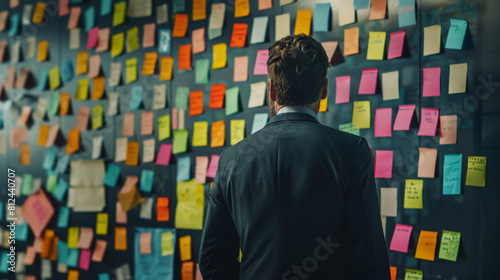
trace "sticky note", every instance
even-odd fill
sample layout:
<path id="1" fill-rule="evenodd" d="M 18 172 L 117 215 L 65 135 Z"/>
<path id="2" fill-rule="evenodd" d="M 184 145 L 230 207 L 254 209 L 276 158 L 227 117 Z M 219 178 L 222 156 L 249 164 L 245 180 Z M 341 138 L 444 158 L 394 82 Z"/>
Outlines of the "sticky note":
<path id="1" fill-rule="evenodd" d="M 107 235 L 108 229 L 108 221 L 109 217 L 108 213 L 99 213 L 97 214 L 96 223 L 96 234 L 101 235 Z"/>
<path id="2" fill-rule="evenodd" d="M 187 32 L 188 26 L 188 15 L 186 14 L 176 14 L 175 16 L 175 20 L 173 29 L 172 33 L 172 37 L 176 38 L 181 37 L 185 37 Z"/>
<path id="3" fill-rule="evenodd" d="M 225 123 L 222 119 L 222 121 L 217 121 L 212 123 L 211 134 L 211 146 L 212 148 L 216 147 L 220 147 L 224 146 L 225 140 Z"/>
<path id="4" fill-rule="evenodd" d="M 445 230 L 443 230 L 442 238 L 441 240 L 439 253 L 438 258 L 456 262 L 459 249 L 461 234 L 460 232 L 456 232 Z"/>
<path id="5" fill-rule="evenodd" d="M 310 35 L 311 26 L 311 22 L 313 13 L 313 11 L 309 9 L 299 9 L 301 10 L 297 10 L 297 12 L 295 24 L 295 28 L 294 35 L 297 35 L 303 33 L 306 35 Z"/>
<path id="6" fill-rule="evenodd" d="M 233 81 L 236 82 L 242 82 L 247 81 L 248 77 L 248 56 L 240 56 L 234 58 L 234 66 Z"/>
<path id="7" fill-rule="evenodd" d="M 191 259 L 191 237 L 189 234 L 188 236 L 184 236 L 179 238 L 179 242 L 180 254 L 181 261 L 186 261 Z"/>
<path id="8" fill-rule="evenodd" d="M 466 180 L 465 184 L 468 186 L 485 187 L 486 175 L 486 157 L 478 156 L 468 156 L 468 164 L 467 169 Z"/>
<path id="9" fill-rule="evenodd" d="M 62 206 L 59 209 L 59 213 L 57 223 L 57 227 L 59 228 L 63 228 L 67 227 L 69 220 L 70 210 L 68 207 Z"/>
<path id="10" fill-rule="evenodd" d="M 137 70 L 137 59 L 136 57 L 132 57 L 132 58 L 126 60 L 126 83 L 136 82 L 134 81 L 136 81 L 138 77 Z"/>
<path id="11" fill-rule="evenodd" d="M 316 3 L 315 5 L 313 20 L 313 31 L 316 32 L 326 32 L 330 31 L 331 11 L 331 4 L 329 3 Z"/>
<path id="12" fill-rule="evenodd" d="M 396 280 L 397 272 L 397 267 L 393 267 L 391 266 L 390 268 L 391 280 Z"/>
<path id="13" fill-rule="evenodd" d="M 121 2 L 114 3 L 114 10 L 112 26 L 117 26 L 122 24 L 125 22 L 126 12 L 126 7 L 127 5 L 125 1 L 121 1 Z"/>
<path id="14" fill-rule="evenodd" d="M 170 230 L 169 232 L 165 232 L 161 234 L 161 249 L 162 253 L 161 254 L 162 256 L 171 255 L 174 253 L 173 236 L 173 234 Z"/>
<path id="15" fill-rule="evenodd" d="M 171 49 L 171 36 L 172 38 L 171 30 L 169 29 L 160 29 L 159 32 L 159 38 L 158 53 L 166 54 L 170 53 Z"/>
<path id="16" fill-rule="evenodd" d="M 153 111 L 141 111 L 141 135 L 149 135 L 153 134 L 153 121 L 154 115 Z"/>
<path id="17" fill-rule="evenodd" d="M 331 63 L 332 63 L 332 59 L 335 55 L 337 51 L 338 45 L 338 41 L 329 41 L 327 42 L 321 42 L 321 44 L 323 47 L 328 57 L 328 62 Z"/>
<path id="18" fill-rule="evenodd" d="M 225 95 L 225 109 L 226 116 L 234 114 L 238 112 L 239 110 L 238 101 L 239 103 L 239 88 L 237 87 L 233 87 L 231 88 L 226 90 Z"/>
<path id="19" fill-rule="evenodd" d="M 61 64 L 61 77 L 64 82 L 69 82 L 74 76 L 74 69 L 71 59 L 65 59 Z"/>
<path id="20" fill-rule="evenodd" d="M 260 82 L 256 83 L 252 83 L 250 86 L 250 97 L 248 102 L 248 106 L 249 108 L 253 108 L 261 106 L 263 106 L 265 101 L 266 91 L 267 86 L 266 82 Z"/>
<path id="21" fill-rule="evenodd" d="M 353 0 L 340 0 L 339 21 L 339 26 L 342 26 L 356 22 L 355 21 L 355 12 L 353 2 Z"/>
<path id="22" fill-rule="evenodd" d="M 414 280 L 412 279 L 418 280 L 422 280 L 423 278 L 423 274 L 422 270 L 412 269 L 405 268 L 405 280 Z"/>
<path id="23" fill-rule="evenodd" d="M 115 250 L 120 251 L 120 250 L 123 251 L 127 250 L 127 228 L 125 227 L 115 227 Z"/>
<path id="24" fill-rule="evenodd" d="M 147 54 L 146 52 L 142 71 L 142 75 L 153 75 L 155 74 L 156 66 L 158 58 L 158 54 L 155 52 L 148 52 Z"/>
<path id="25" fill-rule="evenodd" d="M 191 68 L 191 45 L 189 44 L 185 44 L 187 45 L 180 45 L 179 48 L 179 53 L 178 58 L 179 60 L 178 65 L 178 69 L 181 70 L 190 70 Z"/>
<path id="26" fill-rule="evenodd" d="M 196 157 L 195 176 L 195 182 L 198 184 L 205 184 L 206 182 L 206 175 L 209 161 L 207 156 L 198 156 L 200 157 Z"/>
<path id="27" fill-rule="evenodd" d="M 226 43 L 221 43 L 213 45 L 213 58 L 212 69 L 220 69 L 226 67 L 227 61 L 227 47 Z"/>
<path id="28" fill-rule="evenodd" d="M 111 43 L 111 57 L 115 57 L 122 54 L 123 53 L 124 39 L 124 33 L 122 32 L 123 33 L 119 33 L 112 36 Z"/>
<path id="29" fill-rule="evenodd" d="M 399 2 L 398 15 L 398 22 L 399 28 L 402 28 L 408 26 L 415 25 L 416 23 L 415 1 L 416 0 L 400 0 Z"/>
<path id="30" fill-rule="evenodd" d="M 194 91 L 190 93 L 189 98 L 189 110 L 190 116 L 199 115 L 203 114 L 203 91 L 199 90 L 201 91 Z"/>
<path id="31" fill-rule="evenodd" d="M 93 79 L 93 87 L 91 96 L 91 100 L 97 100 L 101 99 L 104 94 L 105 88 L 105 80 L 104 76 L 100 76 L 102 77 L 97 77 Z"/>
<path id="32" fill-rule="evenodd" d="M 438 232 L 425 231 L 421 231 L 420 234 L 416 250 L 415 258 L 427 260 L 432 261 L 434 261 L 437 241 L 437 236 Z"/>
<path id="33" fill-rule="evenodd" d="M 399 105 L 399 109 L 394 124 L 394 130 L 396 131 L 405 130 L 409 130 L 410 128 L 411 123 L 413 115 L 414 115 L 415 105 Z"/>
<path id="34" fill-rule="evenodd" d="M 71 154 L 76 152 L 79 150 L 80 138 L 80 132 L 78 128 L 73 128 L 75 129 L 70 130 L 68 134 L 68 140 L 66 148 L 66 154 Z"/>
<path id="35" fill-rule="evenodd" d="M 81 230 L 77 227 L 72 227 L 68 228 L 68 248 L 78 248 L 78 243 L 80 231 Z"/>
<path id="36" fill-rule="evenodd" d="M 371 108 L 370 101 L 355 101 L 353 105 L 352 125 L 356 126 L 359 129 L 366 129 L 370 128 L 371 124 L 371 114 L 370 112 Z"/>
<path id="37" fill-rule="evenodd" d="M 381 204 L 381 209 L 380 211 L 382 216 L 393 217 L 397 217 L 397 201 L 398 201 L 397 197 L 398 189 L 396 188 L 380 188 Z"/>
<path id="38" fill-rule="evenodd" d="M 450 19 L 450 26 L 445 46 L 446 49 L 450 49 L 461 50 L 463 46 L 464 41 L 468 27 L 468 24 L 466 20 Z"/>
<path id="39" fill-rule="evenodd" d="M 123 117 L 122 128 L 122 136 L 134 136 L 135 118 L 135 114 L 132 112 L 128 112 L 130 113 L 125 113 Z"/>
<path id="40" fill-rule="evenodd" d="M 267 49 L 263 50 L 258 50 L 257 52 L 257 56 L 254 68 L 254 75 L 267 75 L 267 62 L 269 55 L 269 53 Z"/>
<path id="41" fill-rule="evenodd" d="M 61 84 L 60 79 L 59 68 L 58 66 L 54 66 L 49 72 L 49 78 L 50 90 L 54 90 L 58 88 Z"/>
<path id="42" fill-rule="evenodd" d="M 160 60 L 160 71 L 159 80 L 162 81 L 167 81 L 172 80 L 173 66 L 173 57 L 161 57 Z"/>
<path id="43" fill-rule="evenodd" d="M 235 48 L 235 47 L 239 47 L 240 48 L 245 47 L 248 30 L 248 24 L 244 23 L 234 23 L 233 25 L 233 29 L 231 38 L 230 43 L 230 47 Z"/>
<path id="44" fill-rule="evenodd" d="M 449 84 L 449 94 L 466 93 L 467 77 L 468 64 L 466 63 L 460 63 L 462 64 L 458 64 L 450 65 Z"/>
<path id="45" fill-rule="evenodd" d="M 390 59 L 398 58 L 403 56 L 403 51 L 405 40 L 405 30 L 401 30 L 396 32 L 390 33 L 390 40 L 388 54 L 387 58 Z"/>
<path id="46" fill-rule="evenodd" d="M 118 165 L 113 164 L 109 163 L 111 164 L 108 164 L 104 179 L 103 184 L 110 187 L 115 187 L 117 183 L 118 179 L 120 175 L 121 169 Z"/>
<path id="47" fill-rule="evenodd" d="M 170 115 L 167 114 L 158 118 L 158 140 L 160 141 L 170 138 L 171 133 L 170 124 L 171 126 Z"/>
<path id="48" fill-rule="evenodd" d="M 393 158 L 393 151 L 391 150 L 376 150 L 375 165 L 375 178 L 392 178 Z"/>
<path id="49" fill-rule="evenodd" d="M 275 41 L 277 41 L 291 34 L 290 31 L 290 13 L 286 13 L 284 14 L 276 15 L 275 18 Z"/>
<path id="50" fill-rule="evenodd" d="M 359 52 L 359 27 L 354 27 L 352 28 L 344 29 L 344 56 L 352 55 L 354 54 L 358 54 Z M 385 42 L 385 38 L 384 36 L 384 40 Z"/>
<path id="51" fill-rule="evenodd" d="M 167 197 L 158 197 L 157 202 L 157 221 L 169 221 L 170 219 L 169 202 L 169 198 Z"/>
<path id="52" fill-rule="evenodd" d="M 423 178 L 434 178 L 435 176 L 435 171 L 437 156 L 437 149 L 429 148 L 425 148 L 419 147 L 419 155 L 418 173 L 418 177 Z"/>
<path id="53" fill-rule="evenodd" d="M 125 161 L 126 157 L 126 150 L 128 141 L 129 140 L 125 137 L 121 138 L 117 138 L 115 142 L 116 142 L 115 147 L 115 162 L 118 162 Z"/>
<path id="54" fill-rule="evenodd" d="M 176 91 L 175 102 L 175 108 L 179 109 L 186 110 L 188 109 L 189 95 L 190 95 L 188 87 L 177 87 Z"/>
<path id="55" fill-rule="evenodd" d="M 392 108 L 378 108 L 376 109 L 375 118 L 375 131 L 374 133 L 375 137 L 391 137 L 392 135 Z"/>
<path id="56" fill-rule="evenodd" d="M 152 23 L 148 24 L 145 24 L 143 27 L 143 42 L 142 46 L 143 48 L 154 47 L 155 45 L 155 38 L 156 24 Z"/>
<path id="57" fill-rule="evenodd" d="M 423 52 L 423 56 L 426 56 L 440 53 L 441 43 L 441 25 L 437 24 L 439 25 L 434 25 L 426 27 L 424 27 L 424 39 Z"/>
<path id="58" fill-rule="evenodd" d="M 452 115 L 448 116 L 440 116 L 440 137 L 439 144 L 441 145 L 456 144 L 457 142 L 457 115 Z"/>
<path id="59" fill-rule="evenodd" d="M 265 41 L 265 37 L 267 32 L 269 17 L 267 16 L 264 16 L 260 17 L 254 17 L 253 20 L 251 37 L 250 42 L 252 44 L 262 43 Z"/>
<path id="60" fill-rule="evenodd" d="M 444 154 L 443 178 L 443 195 L 457 195 L 461 194 L 462 170 L 462 154 Z"/>
<path id="61" fill-rule="evenodd" d="M 377 84 L 378 76 L 378 69 L 363 69 L 362 71 L 362 75 L 359 87 L 358 93 L 361 94 L 375 94 Z"/>
<path id="62" fill-rule="evenodd" d="M 184 157 L 179 157 L 177 160 L 178 165 L 177 170 L 177 174 L 176 178 L 177 182 L 188 181 L 191 177 L 191 161 L 189 156 L 182 156 Z"/>
<path id="63" fill-rule="evenodd" d="M 250 12 L 250 4 L 249 0 L 235 0 L 234 5 L 234 17 L 237 18 L 249 16 Z"/>
<path id="64" fill-rule="evenodd" d="M 153 186 L 154 176 L 154 171 L 150 170 L 143 169 L 141 173 L 140 182 L 140 190 L 146 192 L 151 192 Z"/>
<path id="65" fill-rule="evenodd" d="M 98 42 L 99 31 L 98 27 L 93 27 L 88 33 L 86 49 L 88 50 L 96 47 Z"/>
<path id="66" fill-rule="evenodd" d="M 107 15 L 111 13 L 111 5 L 112 1 L 110 0 L 101 0 L 101 6 L 100 13 L 101 17 Z"/>
<path id="67" fill-rule="evenodd" d="M 139 143 L 137 142 L 128 142 L 127 145 L 127 152 L 125 164 L 127 165 L 134 166 L 138 165 L 139 159 Z"/>
<path id="68" fill-rule="evenodd" d="M 97 262 L 101 262 L 103 258 L 107 245 L 107 241 L 101 240 L 96 240 L 96 241 L 93 254 L 92 255 L 92 261 Z M 109 278 L 108 274 L 99 273 L 99 280 L 105 280 L 102 278 L 105 278 L 107 280 L 109 280 Z M 108 277 L 107 278 L 103 277 L 103 275 Z"/>
<path id="69" fill-rule="evenodd" d="M 151 254 L 152 250 L 151 249 L 151 245 L 152 233 L 150 232 L 144 232 L 140 233 L 140 242 L 139 240 L 140 248 L 140 254 Z"/>
<path id="70" fill-rule="evenodd" d="M 440 81 L 441 77 L 441 68 L 439 67 L 435 67 L 431 68 L 424 68 L 423 71 L 423 97 L 441 96 L 440 95 L 440 89 L 441 85 Z"/>
<path id="71" fill-rule="evenodd" d="M 199 28 L 197 29 L 192 31 L 192 50 L 193 54 L 201 53 L 205 52 L 206 47 L 205 40 L 205 28 Z"/>
<path id="72" fill-rule="evenodd" d="M 404 207 L 406 209 L 423 209 L 423 180 L 411 180 L 407 179 L 406 182 L 405 186 Z"/>
<path id="73" fill-rule="evenodd" d="M 200 184 L 195 184 L 194 179 L 186 182 L 177 182 L 177 204 L 175 220 L 175 228 L 188 229 L 201 230 L 203 226 L 203 219 L 205 191 L 204 186 Z"/>
<path id="74" fill-rule="evenodd" d="M 92 130 L 96 130 L 102 127 L 103 123 L 103 108 L 102 104 L 100 104 L 95 106 L 94 106 L 92 110 Z"/>
<path id="75" fill-rule="evenodd" d="M 226 88 L 227 87 L 223 84 L 213 84 L 211 87 L 210 95 L 209 100 L 209 108 L 223 108 Z"/>
<path id="76" fill-rule="evenodd" d="M 400 224 L 396 223 L 396 224 L 393 236 L 391 242 L 390 246 L 390 250 L 406 253 L 408 252 L 408 247 L 411 235 L 412 229 L 413 227 L 409 225 Z"/>
<path id="77" fill-rule="evenodd" d="M 386 32 L 369 32 L 369 42 L 367 54 L 367 60 L 383 60 L 384 56 L 385 43 L 386 37 Z"/>
<path id="78" fill-rule="evenodd" d="M 200 60 L 196 60 L 195 67 L 195 83 L 198 84 L 207 84 L 209 81 L 209 75 L 210 63 L 209 59 L 198 59 Z"/>
<path id="79" fill-rule="evenodd" d="M 382 89 L 383 99 L 384 101 L 389 100 L 399 99 L 399 71 L 393 71 L 391 72 L 387 72 L 382 74 Z"/>
<path id="80" fill-rule="evenodd" d="M 224 19 L 226 3 L 213 3 L 212 6 L 211 13 L 208 26 L 208 35 L 209 39 L 214 39 L 218 37 L 222 36 L 222 31 Z"/>
<path id="81" fill-rule="evenodd" d="M 39 41 L 38 44 L 38 49 L 37 62 L 43 62 L 47 60 L 48 56 L 48 51 L 49 45 L 48 41 L 44 40 L 45 41 Z"/>
<path id="82" fill-rule="evenodd" d="M 206 146 L 208 145 L 208 122 L 194 122 L 192 145 L 193 147 Z"/>
<path id="83" fill-rule="evenodd" d="M 9 25 L 10 27 L 7 35 L 9 36 L 7 37 L 12 37 L 16 36 L 19 32 L 19 26 L 20 18 L 19 14 L 13 14 L 10 16 Z"/>
<path id="84" fill-rule="evenodd" d="M 219 155 L 212 155 L 210 161 L 210 163 L 206 172 L 206 177 L 211 178 L 215 178 L 216 172 L 218 167 Z"/>
<path id="85" fill-rule="evenodd" d="M 235 145 L 239 142 L 244 139 L 245 133 L 245 120 L 231 120 L 230 125 L 230 145 Z"/>
<path id="86" fill-rule="evenodd" d="M 258 9 L 259 11 L 272 8 L 272 0 L 259 0 L 258 4 Z"/>
<path id="87" fill-rule="evenodd" d="M 435 136 L 439 119 L 439 109 L 435 108 L 422 108 L 421 118 L 419 132 L 418 131 L 418 136 Z"/>
<path id="88" fill-rule="evenodd" d="M 349 76 L 342 76 L 340 77 L 336 77 L 336 98 L 335 103 L 338 104 L 345 103 L 349 103 L 350 97 L 350 85 L 351 77 Z"/>
<path id="89" fill-rule="evenodd" d="M 94 27 L 95 23 L 95 11 L 94 6 L 89 6 L 85 11 L 84 15 L 85 17 L 85 31 L 88 32 Z"/>
<path id="90" fill-rule="evenodd" d="M 187 129 L 183 129 L 181 130 L 176 130 L 174 131 L 173 142 L 173 147 L 172 152 L 173 154 L 177 154 L 182 153 L 187 151 L 188 137 L 188 131 Z"/>
<path id="91" fill-rule="evenodd" d="M 142 162 L 145 163 L 153 162 L 155 157 L 155 139 L 153 138 L 151 139 L 147 139 L 143 140 L 143 151 L 142 153 L 143 157 Z"/>
<path id="92" fill-rule="evenodd" d="M 137 27 L 134 27 L 127 30 L 127 38 L 126 45 L 127 53 L 129 53 L 140 48 L 139 40 L 139 32 Z"/>
<path id="93" fill-rule="evenodd" d="M 371 6 L 370 11 L 369 20 L 374 20 L 385 19 L 386 15 L 387 5 L 387 0 L 371 0 Z"/>

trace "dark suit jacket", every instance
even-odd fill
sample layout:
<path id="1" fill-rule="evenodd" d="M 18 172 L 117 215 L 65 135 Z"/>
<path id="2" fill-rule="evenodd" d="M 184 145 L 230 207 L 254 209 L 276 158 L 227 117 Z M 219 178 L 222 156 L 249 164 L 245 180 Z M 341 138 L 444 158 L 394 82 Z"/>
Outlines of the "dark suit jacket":
<path id="1" fill-rule="evenodd" d="M 286 113 L 275 116 L 264 128 L 224 151 L 221 156 L 214 184 L 210 194 L 200 253 L 200 270 L 204 280 L 250 279 L 254 280 L 275 279 L 336 279 L 389 280 L 390 276 L 386 243 L 383 235 L 371 153 L 366 139 L 322 125 L 313 117 L 303 113 Z M 242 252 L 241 264 L 237 261 L 240 247 Z"/>

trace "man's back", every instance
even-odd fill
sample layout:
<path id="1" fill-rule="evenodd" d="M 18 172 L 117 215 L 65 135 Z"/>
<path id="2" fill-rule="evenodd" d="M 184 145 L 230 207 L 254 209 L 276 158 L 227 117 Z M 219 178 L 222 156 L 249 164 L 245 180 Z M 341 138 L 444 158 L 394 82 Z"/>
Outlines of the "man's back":
<path id="1" fill-rule="evenodd" d="M 301 113 L 287 113 L 276 116 L 266 127 L 225 151 L 220 160 L 218 173 L 211 195 L 211 203 L 206 223 L 211 227 L 229 228 L 233 233 L 221 233 L 222 236 L 208 236 L 204 233 L 201 258 L 218 258 L 222 252 L 227 256 L 220 256 L 220 264 L 229 269 L 214 268 L 201 262 L 200 268 L 209 279 L 239 279 L 261 279 L 390 279 L 386 247 L 381 227 L 377 196 L 374 183 L 372 159 L 365 139 L 320 125 L 314 117 Z M 235 263 L 235 250 L 239 247 L 242 253 L 241 264 Z M 210 248 L 217 244 L 217 239 L 223 239 L 225 248 Z M 205 232 L 214 231 L 207 228 Z"/>

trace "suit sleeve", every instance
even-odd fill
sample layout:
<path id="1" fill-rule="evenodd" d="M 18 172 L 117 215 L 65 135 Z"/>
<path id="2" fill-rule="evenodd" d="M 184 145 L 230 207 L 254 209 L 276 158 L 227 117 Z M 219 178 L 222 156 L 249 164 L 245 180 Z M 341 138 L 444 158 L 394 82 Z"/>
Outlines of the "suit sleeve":
<path id="1" fill-rule="evenodd" d="M 346 204 L 348 234 L 346 248 L 349 255 L 349 272 L 351 275 L 350 279 L 377 280 L 390 280 L 390 274 L 386 242 L 383 233 L 377 192 L 375 183 L 373 162 L 371 152 L 365 139 L 361 138 L 358 142 L 354 157 L 354 161 L 352 165 Z"/>
<path id="2" fill-rule="evenodd" d="M 219 160 L 219 167 L 214 182 L 213 186 L 210 192 L 205 223 L 202 235 L 199 268 L 204 280 L 212 280 L 239 279 L 239 264 L 238 260 L 239 252 L 239 237 L 237 232 L 226 202 L 222 194 L 223 184 L 225 184 L 225 180 L 221 180 L 221 175 L 224 171 L 222 167 L 222 154 Z"/>

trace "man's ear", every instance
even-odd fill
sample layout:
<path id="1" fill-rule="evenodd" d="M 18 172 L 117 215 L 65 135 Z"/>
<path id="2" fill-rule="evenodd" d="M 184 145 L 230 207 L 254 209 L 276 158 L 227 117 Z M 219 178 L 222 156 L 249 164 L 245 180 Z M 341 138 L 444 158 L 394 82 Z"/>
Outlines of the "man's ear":
<path id="1" fill-rule="evenodd" d="M 269 95 L 270 100 L 274 102 L 276 102 L 276 99 L 274 89 L 272 85 L 272 80 L 270 79 L 268 79 Z"/>
<path id="2" fill-rule="evenodd" d="M 326 98 L 328 93 L 328 79 L 326 79 L 325 84 L 322 90 L 321 94 L 321 98 L 322 100 Z"/>

